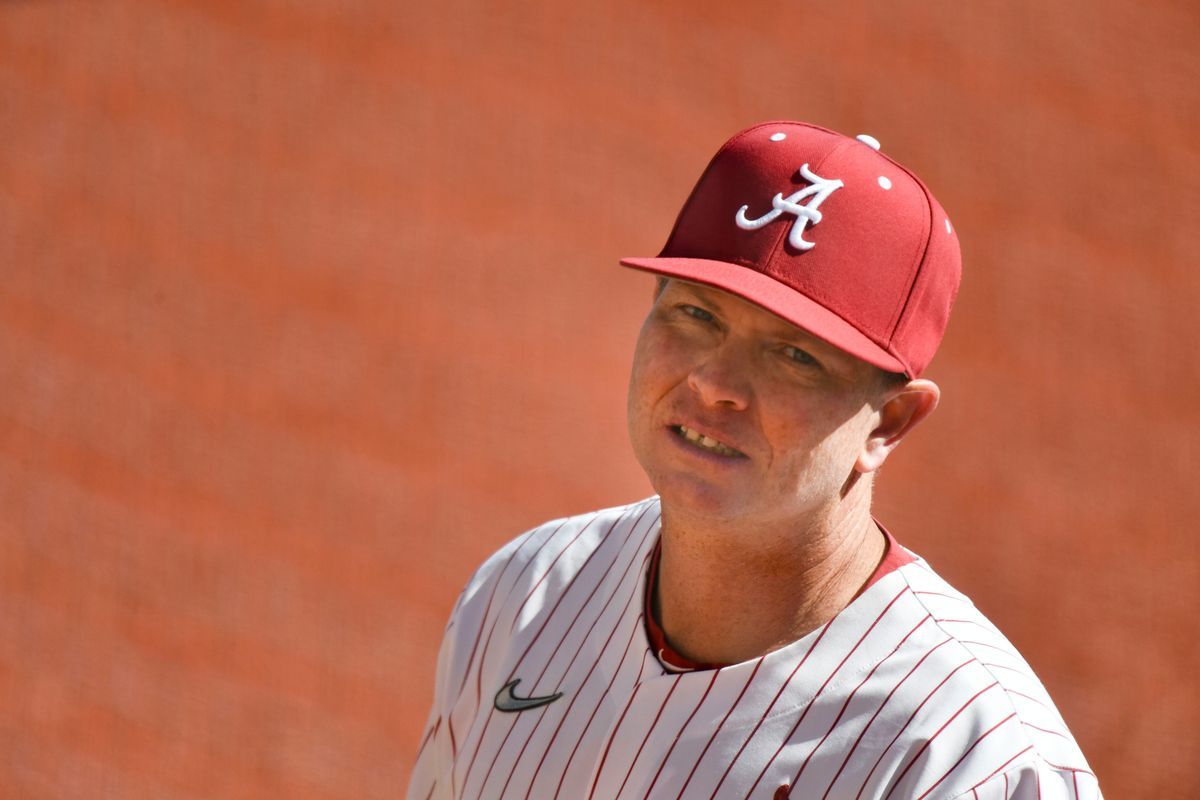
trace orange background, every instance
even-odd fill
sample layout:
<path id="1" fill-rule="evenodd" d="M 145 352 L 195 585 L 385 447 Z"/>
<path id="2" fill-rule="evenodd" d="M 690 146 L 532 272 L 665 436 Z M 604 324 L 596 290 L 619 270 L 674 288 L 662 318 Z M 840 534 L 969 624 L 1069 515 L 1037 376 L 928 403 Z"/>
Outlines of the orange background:
<path id="1" fill-rule="evenodd" d="M 7 0 L 0 5 L 0 780 L 5 798 L 385 798 L 402 794 L 429 701 L 435 648 L 455 595 L 478 561 L 521 530 L 554 516 L 630 501 L 650 493 L 625 440 L 623 409 L 628 359 L 652 281 L 614 266 L 619 256 L 656 252 L 700 170 L 727 135 L 759 119 L 802 118 L 851 134 L 868 132 L 933 186 L 964 241 L 965 279 L 947 339 L 929 374 L 944 387 L 944 406 L 894 457 L 881 481 L 877 515 L 1000 624 L 1043 677 L 1111 798 L 1199 796 L 1196 504 L 1197 272 L 1199 7 L 1190 2 L 771 2 L 290 3 L 279 0 Z"/>

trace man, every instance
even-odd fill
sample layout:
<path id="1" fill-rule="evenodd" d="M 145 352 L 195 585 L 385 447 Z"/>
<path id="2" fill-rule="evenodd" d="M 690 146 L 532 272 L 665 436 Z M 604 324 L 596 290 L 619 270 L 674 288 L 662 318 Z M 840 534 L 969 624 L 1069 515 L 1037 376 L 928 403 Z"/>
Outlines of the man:
<path id="1" fill-rule="evenodd" d="M 959 282 L 960 258 L 953 226 L 923 184 L 864 135 L 854 140 L 802 122 L 770 122 L 740 132 L 718 152 L 689 197 L 660 256 L 621 262 L 658 275 L 656 294 L 634 354 L 628 406 L 630 440 L 658 496 L 639 503 L 548 523 L 506 545 L 474 574 L 454 609 L 439 658 L 434 705 L 409 790 L 409 798 L 897 798 L 1100 797 L 1097 781 L 1043 687 L 1014 648 L 972 604 L 890 536 L 869 514 L 873 476 L 900 441 L 938 405 L 938 386 L 921 376 L 941 338 Z"/>

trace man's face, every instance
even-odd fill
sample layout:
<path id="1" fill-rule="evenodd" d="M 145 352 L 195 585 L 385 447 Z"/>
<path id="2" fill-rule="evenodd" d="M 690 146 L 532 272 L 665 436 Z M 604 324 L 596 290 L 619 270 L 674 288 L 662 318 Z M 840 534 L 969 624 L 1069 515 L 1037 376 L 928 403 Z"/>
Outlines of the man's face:
<path id="1" fill-rule="evenodd" d="M 657 298 L 641 330 L 635 352 L 628 399 L 628 423 L 634 452 L 664 504 L 691 515 L 750 524 L 821 518 L 833 509 L 855 471 L 856 462 L 874 423 L 871 401 L 876 369 L 749 302 L 719 290 L 671 279 Z"/>

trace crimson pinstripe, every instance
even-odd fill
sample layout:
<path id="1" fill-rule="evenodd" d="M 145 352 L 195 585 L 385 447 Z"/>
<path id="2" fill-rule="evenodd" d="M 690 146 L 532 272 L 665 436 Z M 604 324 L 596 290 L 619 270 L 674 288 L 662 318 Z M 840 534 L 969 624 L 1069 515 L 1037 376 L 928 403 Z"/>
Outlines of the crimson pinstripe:
<path id="1" fill-rule="evenodd" d="M 584 600 L 575 616 L 570 623 L 566 632 L 559 640 L 547 661 L 547 668 L 553 661 L 555 656 L 575 626 L 586 607 L 603 583 L 603 578 L 597 582 Z M 591 633 L 600 617 L 616 595 L 614 591 L 605 603 L 598 615 L 592 621 L 583 638 L 586 639 Z M 515 761 L 519 764 L 533 736 L 544 717 L 539 717 L 534 725 L 534 729 L 523 745 Z M 621 554 L 619 551 L 618 554 L 605 570 L 605 578 L 609 573 L 614 565 L 615 566 Z M 545 672 L 544 669 L 532 686 L 535 693 Z M 568 672 L 574 664 L 579 652 L 577 650 L 566 668 Z M 501 791 L 502 796 L 507 789 L 513 773 L 510 773 L 509 777 Z M 633 524 L 635 528 L 645 513 L 645 508 Z M 489 768 L 489 775 L 485 777 L 482 785 L 486 786 L 488 777 L 490 777 L 491 768 Z M 497 756 L 503 749 L 503 742 L 497 752 Z M 631 555 L 631 562 L 636 556 L 636 550 Z M 624 572 L 628 573 L 628 564 Z M 510 734 L 514 728 L 509 729 Z M 508 733 L 505 738 L 507 741 Z"/>
<path id="2" fill-rule="evenodd" d="M 979 690 L 976 694 L 971 696 L 962 706 L 951 715 L 949 719 L 938 728 L 929 738 L 925 739 L 916 753 L 897 777 L 897 782 L 885 796 L 885 800 L 890 797 L 903 778 L 917 762 L 930 746 L 955 719 L 981 696 L 999 684 L 993 683 Z"/>
<path id="3" fill-rule="evenodd" d="M 672 684 L 663 703 L 643 738 L 633 762 L 631 762 L 627 771 L 626 776 L 617 792 L 618 796 L 623 791 L 637 761 L 643 752 L 652 732 L 657 725 L 672 695 L 680 683 L 677 682 Z"/>
<path id="4" fill-rule="evenodd" d="M 909 725 L 917 716 L 925 704 L 960 670 L 972 662 L 967 660 L 957 666 L 949 673 L 926 695 L 908 718 L 900 727 L 886 747 L 881 750 L 877 759 L 863 781 L 856 796 L 856 800 L 862 797 L 870 780 L 888 752 L 899 739 Z"/>
<path id="5" fill-rule="evenodd" d="M 553 567 L 559 560 L 570 548 L 589 528 L 596 518 L 592 517 L 579 531 L 557 554 L 546 569 L 529 590 L 520 604 L 514 611 L 512 615 L 514 627 L 517 618 L 533 596 L 537 589 L 550 574 Z M 479 749 L 479 743 L 481 743 L 486 732 L 486 728 L 493 718 L 490 712 L 484 723 L 484 730 L 477 741 L 476 746 L 468 763 L 466 774 L 464 777 L 464 790 L 466 781 L 469 780 Z M 481 662 L 486 659 L 490 649 L 491 636 L 494 631 L 499 621 L 498 616 L 494 621 L 489 633 L 488 641 L 481 656 Z M 535 562 L 530 560 L 517 578 L 517 581 Z M 482 684 L 482 663 L 477 673 L 477 686 Z M 539 637 L 545 626 L 545 620 L 543 620 L 543 624 L 534 636 L 534 642 Z M 481 688 L 476 700 L 477 707 L 481 701 L 482 691 Z M 546 540 L 547 543 L 555 538 L 553 533 Z M 564 593 L 557 598 L 559 603 L 566 595 Z M 527 647 L 521 658 L 523 660 L 524 656 L 529 652 L 529 648 Z M 592 551 L 590 558 L 596 551 Z M 539 554 L 542 548 L 538 548 Z"/>
<path id="6" fill-rule="evenodd" d="M 480 618 L 480 626 L 473 639 L 470 653 L 461 670 L 462 676 L 458 692 L 460 696 L 475 662 L 475 654 L 484 629 L 487 625 L 488 613 L 491 609 L 493 599 L 516 556 L 520 553 L 529 542 L 538 540 L 537 533 L 546 533 L 530 558 L 515 562 L 522 565 L 521 575 L 532 567 L 538 554 L 548 544 L 566 521 L 562 520 L 556 528 L 539 531 L 531 531 L 529 535 L 521 537 L 510 544 L 505 550 L 511 551 L 505 558 L 503 550 L 495 555 L 491 561 L 478 569 L 471 579 L 473 583 L 482 577 L 494 563 L 502 563 L 499 577 L 490 581 L 491 589 L 484 614 Z M 450 621 L 447 626 L 444 638 L 448 641 L 459 620 L 458 614 L 469 592 L 465 591 L 459 597 Z M 476 701 L 477 706 L 482 696 L 482 688 L 479 679 L 480 671 L 476 671 Z M 487 638 L 488 645 L 497 624 L 494 617 Z M 442 717 L 436 716 L 434 732 L 441 727 Z M 451 732 L 452 742 L 452 749 L 457 757 L 457 748 Z M 519 579 L 519 574 L 514 580 L 513 587 Z M 439 658 L 439 670 L 443 666 Z M 485 654 L 488 647 L 485 643 Z"/>
<path id="7" fill-rule="evenodd" d="M 542 537 L 532 556 L 524 560 L 516 560 L 516 557 L 530 541 L 537 541 L 539 532 L 545 533 L 545 531 L 531 531 L 529 535 L 510 543 L 511 554 L 502 560 L 499 552 L 492 558 L 493 562 L 504 562 L 498 578 L 490 582 L 492 587 L 484 614 L 480 618 L 480 626 L 473 639 L 470 653 L 462 669 L 462 678 L 459 689 L 460 696 L 475 663 L 475 655 L 484 627 L 488 627 L 488 613 L 491 609 L 491 603 L 510 565 L 515 562 L 523 566 L 509 590 L 510 597 L 521 577 L 532 568 L 543 548 L 552 541 L 566 520 L 562 520 L 558 526 Z M 457 614 L 468 594 L 465 590 L 456 604 L 455 613 L 447 629 L 447 636 L 458 620 Z M 485 657 L 498 621 L 497 617 L 493 617 L 482 657 Z M 476 670 L 476 695 L 475 702 L 478 706 L 482 696 L 480 677 L 481 670 Z M 493 563 L 489 562 L 480 568 L 472 578 L 472 582 L 481 577 Z M 457 758 L 457 747 L 452 738 L 452 750 Z M 572 543 L 568 543 L 563 549 L 564 551 Z M 437 721 L 440 726 L 441 717 Z M 528 600 L 528 595 L 522 605 Z"/>
<path id="8" fill-rule="evenodd" d="M 597 771 L 597 780 L 592 781 L 592 788 L 588 798 L 594 798 L 598 779 L 603 773 L 603 769 L 612 745 L 621 726 L 641 687 L 640 683 L 635 685 L 634 690 L 624 707 L 611 733 L 607 738 L 607 743 L 601 756 Z M 644 668 L 649 651 L 644 651 L 642 663 Z M 624 789 L 624 781 L 621 788 Z"/>
<path id="9" fill-rule="evenodd" d="M 482 625 L 475 636 L 462 678 L 462 683 L 458 689 L 461 694 L 471 670 L 483 630 Z M 492 589 L 482 616 L 482 620 L 487 620 L 496 593 L 500 585 L 500 580 L 492 583 Z M 509 565 L 532 537 L 529 537 L 521 542 L 519 547 L 514 550 L 505 563 L 504 570 L 506 571 Z M 485 655 L 495 629 L 494 622 L 489 630 L 487 642 L 484 648 Z M 557 529 L 548 536 L 543 539 L 542 544 L 537 548 L 538 552 L 547 543 L 553 539 Z M 477 680 L 477 699 L 481 693 L 482 689 Z M 526 570 L 534 563 L 532 559 L 525 563 Z M 478 678 L 480 671 L 475 671 Z"/>
<path id="10" fill-rule="evenodd" d="M 682 786 L 676 800 L 680 800 L 694 777 L 698 768 L 726 722 L 738 706 L 753 682 L 763 661 L 759 659 L 755 664 L 754 668 L 738 695 L 737 700 L 731 705 L 697 757 Z"/>
<path id="11" fill-rule="evenodd" d="M 770 798 L 787 785 L 792 797 L 923 797 L 927 800 L 1004 797 L 1099 798 L 1094 776 L 1033 672 L 991 623 L 919 559 L 882 576 L 830 622 L 791 645 L 753 660 L 720 669 L 678 673 L 664 669 L 651 649 L 644 625 L 646 569 L 660 526 L 657 498 L 543 526 L 502 550 L 472 578 L 446 632 L 433 710 L 408 797 L 526 798 Z M 495 711 L 490 696 L 512 679 L 522 679 L 525 697 L 563 692 L 560 699 L 517 714 Z M 451 720 L 463 737 L 457 744 L 450 739 Z"/>
<path id="12" fill-rule="evenodd" d="M 623 548 L 614 553 L 613 559 L 605 570 L 601 580 L 596 582 L 591 591 L 581 605 L 575 616 L 568 625 L 565 633 L 559 639 L 553 650 L 545 660 L 542 670 L 533 683 L 533 690 L 536 692 L 546 671 L 549 667 L 562 645 L 570 634 L 579 618 L 589 602 L 596 592 L 603 584 L 603 578 L 608 576 L 612 568 L 624 553 L 629 549 L 630 563 L 637 557 L 637 549 Z M 516 723 L 514 723 L 505 734 L 504 738 L 497 748 L 491 764 L 480 786 L 485 788 L 492 774 L 496 760 L 503 751 L 512 733 L 516 728 Z M 618 593 L 614 590 L 602 608 L 599 615 L 594 619 L 592 624 L 589 628 L 584 637 L 586 639 L 593 629 L 596 623 L 608 608 L 613 598 Z M 526 741 L 517 757 L 514 761 L 514 765 L 520 763 L 521 759 L 525 752 L 525 748 L 536 732 L 536 730 L 542 719 L 538 718 L 537 722 L 534 723 L 534 730 L 530 732 Z M 554 611 L 559 607 L 557 602 L 554 608 L 543 622 L 534 641 L 526 649 L 527 654 L 536 642 L 537 637 L 546 629 L 546 624 L 553 616 Z M 524 659 L 524 653 L 521 658 L 513 669 L 513 673 L 512 677 L 516 677 L 515 671 Z M 644 515 L 646 509 L 641 512 L 633 524 L 634 528 Z M 632 564 L 627 564 L 621 574 L 627 576 L 630 572 L 629 568 Z M 579 651 L 576 651 L 575 657 L 572 658 L 571 662 L 567 667 L 568 670 L 575 662 Z M 560 597 L 558 603 L 564 598 L 569 590 L 570 586 L 568 586 Z M 605 534 L 607 535 L 617 523 L 615 521 Z M 584 567 L 591 560 L 591 554 L 584 563 Z M 578 574 L 582 574 L 583 568 L 581 567 Z M 489 712 L 489 720 L 494 712 Z M 599 548 L 592 553 L 599 552 Z M 513 773 L 509 773 L 510 780 Z M 572 579 L 572 586 L 574 583 L 574 579 Z"/>
<path id="13" fill-rule="evenodd" d="M 569 713 L 579 695 L 575 694 L 569 703 L 563 717 L 555 728 L 551 735 L 551 741 L 557 738 L 558 733 L 561 729 L 562 723 L 565 719 L 565 715 Z M 550 751 L 546 750 L 542 755 L 534 771 L 534 775 L 530 782 L 530 787 L 527 791 L 525 797 L 528 798 L 533 786 L 536 782 L 537 776 L 545 760 L 546 754 Z M 594 672 L 596 665 L 594 661 L 581 683 L 586 684 Z M 617 632 L 618 628 L 615 624 L 605 641 L 604 647 L 607 647 L 613 636 Z M 605 607 L 597 617 L 596 622 L 607 608 L 607 602 Z M 632 636 L 626 646 L 626 653 L 632 641 Z M 634 599 L 630 596 L 630 600 Z M 610 603 L 612 598 L 610 596 Z"/>
<path id="14" fill-rule="evenodd" d="M 1002 719 L 986 731 L 967 748 L 955 763 L 922 794 L 917 800 L 921 800 L 931 794 L 938 785 L 948 777 L 950 773 L 962 763 L 976 747 L 988 736 L 1006 722 L 1014 717 L 1015 713 Z"/>
<path id="15" fill-rule="evenodd" d="M 598 547 L 590 552 L 577 572 L 572 576 L 564 590 L 559 595 L 549 613 L 542 619 L 542 623 L 512 669 L 513 673 L 521 666 L 534 647 L 561 604 L 568 597 L 570 588 L 575 584 L 575 578 L 582 574 L 585 568 L 600 551 Z M 515 626 L 521 610 L 525 607 L 543 581 L 551 574 L 554 566 L 567 551 L 588 529 L 595 520 L 593 517 L 583 528 L 555 558 L 524 599 L 521 606 L 513 616 L 513 626 Z M 485 786 L 492 773 L 496 759 L 502 751 L 516 725 L 515 722 L 507 731 L 490 764 L 481 785 Z M 549 657 L 545 659 L 541 670 L 532 684 L 535 690 L 565 638 L 565 634 L 559 640 Z M 479 751 L 479 745 L 484 739 L 487 726 L 492 720 L 495 713 L 494 709 L 489 711 L 482 731 L 476 745 L 475 756 Z M 464 793 L 469 786 L 471 768 L 474 764 L 474 755 L 463 781 Z M 606 534 L 612 530 L 621 519 L 612 522 Z M 588 600 L 601 584 L 597 583 L 592 592 L 588 596 Z M 578 618 L 578 612 L 572 620 L 571 627 Z M 607 576 L 612 565 L 603 573 Z M 585 600 L 580 609 L 580 614 L 587 601 Z M 485 649 L 484 658 L 488 655 Z M 516 676 L 512 674 L 509 680 Z M 614 562 L 619 552 L 614 557 Z"/>
<path id="16" fill-rule="evenodd" d="M 767 764 L 763 768 L 747 796 L 753 791 L 767 771 L 807 716 L 816 700 L 871 632 L 887 614 L 904 593 L 908 592 L 908 587 L 904 587 L 888 604 L 879 614 L 842 660 L 829 675 L 821 685 L 813 699 L 804 708 L 796 722 Z M 791 784 L 794 785 L 799 782 L 799 778 L 804 768 L 808 764 L 820 743 L 818 743 L 809 754 L 801 766 Z M 851 698 L 847 697 L 847 705 Z"/>
<path id="17" fill-rule="evenodd" d="M 798 783 L 816 751 L 827 741 L 829 736 L 834 732 L 854 697 L 862 686 L 867 683 L 888 658 L 900 651 L 902 646 L 917 629 L 931 618 L 927 615 L 921 619 L 885 658 L 879 661 L 847 697 L 836 717 L 832 720 L 828 729 L 825 734 L 808 755 L 791 781 L 792 785 Z"/>
<path id="18" fill-rule="evenodd" d="M 756 733 L 767 718 L 770 711 L 776 704 L 791 680 L 817 648 L 828 629 L 827 626 L 821 629 L 820 633 L 783 684 L 772 698 L 767 710 L 755 725 L 753 729 L 743 742 L 715 785 L 710 800 L 714 798 L 721 785 L 725 782 L 730 772 Z M 761 774 L 756 782 L 761 779 Z"/>
<path id="19" fill-rule="evenodd" d="M 710 670 L 712 676 L 707 687 L 689 716 L 685 719 L 680 727 L 680 731 L 686 730 L 688 726 L 707 698 L 716 680 L 718 674 L 718 670 Z M 674 750 L 679 739 L 675 739 L 672 743 L 663 757 L 647 790 L 647 797 L 652 794 L 654 787 L 662 773 L 662 769 Z"/>
<path id="20" fill-rule="evenodd" d="M 584 738 L 582 733 L 576 741 L 567 760 L 567 769 L 573 762 L 576 754 Z M 558 799 L 563 787 L 563 782 L 568 770 L 564 768 L 557 785 L 554 797 Z M 596 713 L 601 707 L 598 703 L 593 709 L 584 728 L 584 734 L 591 727 L 591 723 L 595 719 Z M 630 638 L 622 655 L 622 664 L 635 638 L 636 630 L 630 630 Z M 615 672 L 604 692 L 602 697 L 607 697 L 616 678 Z M 639 614 L 638 621 L 643 620 Z"/>
<path id="21" fill-rule="evenodd" d="M 867 731 L 878 717 L 893 695 L 900 687 L 921 665 L 934 652 L 943 645 L 951 641 L 951 639 L 945 639 L 926 652 L 922 657 L 889 692 L 858 734 L 853 745 L 847 751 L 838 769 L 822 797 L 826 799 L 860 744 Z"/>

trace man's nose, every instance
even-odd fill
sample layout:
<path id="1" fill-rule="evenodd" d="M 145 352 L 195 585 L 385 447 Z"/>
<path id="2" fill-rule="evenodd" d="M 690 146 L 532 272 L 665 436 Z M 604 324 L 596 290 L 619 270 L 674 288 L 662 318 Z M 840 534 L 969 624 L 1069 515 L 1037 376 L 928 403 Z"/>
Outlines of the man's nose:
<path id="1" fill-rule="evenodd" d="M 726 407 L 732 410 L 744 410 L 749 404 L 752 392 L 749 376 L 749 364 L 745 353 L 727 343 L 711 351 L 693 367 L 688 376 L 688 385 L 706 405 Z"/>

